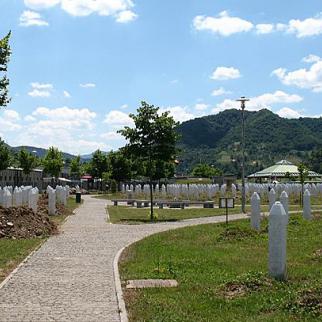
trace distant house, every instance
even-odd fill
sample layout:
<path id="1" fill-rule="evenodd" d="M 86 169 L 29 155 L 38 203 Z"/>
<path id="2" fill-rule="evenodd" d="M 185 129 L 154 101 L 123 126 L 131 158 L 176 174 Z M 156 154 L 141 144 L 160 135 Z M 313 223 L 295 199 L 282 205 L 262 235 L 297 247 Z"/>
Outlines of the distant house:
<path id="1" fill-rule="evenodd" d="M 30 172 L 30 174 L 24 174 L 22 169 L 20 168 L 9 167 L 6 170 L 0 171 L 0 185 L 1 187 L 8 186 L 19 186 L 23 185 L 26 186 L 31 185 L 36 187 L 37 186 L 40 190 L 42 186 L 42 184 L 43 171 L 40 169 L 35 169 Z"/>
<path id="2" fill-rule="evenodd" d="M 255 173 L 248 176 L 247 178 L 250 179 L 257 179 L 260 181 L 265 180 L 269 181 L 278 180 L 282 178 L 295 178 L 295 179 L 299 177 L 299 174 L 298 167 L 290 162 L 286 160 L 281 160 L 274 165 Z M 308 179 L 316 179 L 322 177 L 322 175 L 317 173 L 313 171 L 308 171 Z"/>

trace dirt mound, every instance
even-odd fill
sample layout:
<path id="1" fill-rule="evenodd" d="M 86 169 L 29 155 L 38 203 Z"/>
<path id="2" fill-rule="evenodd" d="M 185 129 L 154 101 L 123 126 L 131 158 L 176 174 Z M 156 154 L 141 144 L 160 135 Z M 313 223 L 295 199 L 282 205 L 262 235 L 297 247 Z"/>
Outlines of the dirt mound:
<path id="1" fill-rule="evenodd" d="M 57 232 L 57 226 L 53 223 L 52 223 L 47 215 L 41 212 L 36 213 L 31 209 L 25 206 L 21 207 L 16 207 L 4 208 L 0 206 L 0 238 L 31 238 L 41 236 L 47 236 L 53 234 Z"/>

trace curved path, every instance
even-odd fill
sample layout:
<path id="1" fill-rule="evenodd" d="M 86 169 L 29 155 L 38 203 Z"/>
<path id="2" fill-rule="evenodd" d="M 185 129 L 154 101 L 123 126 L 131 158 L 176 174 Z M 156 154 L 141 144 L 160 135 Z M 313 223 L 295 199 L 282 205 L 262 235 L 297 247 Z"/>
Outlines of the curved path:
<path id="1" fill-rule="evenodd" d="M 83 196 L 85 203 L 76 210 L 76 215 L 69 217 L 62 227 L 62 233 L 49 239 L 22 265 L 0 289 L 0 322 L 55 321 L 80 321 L 85 322 L 90 321 L 109 322 L 120 321 L 113 272 L 113 260 L 118 251 L 123 247 L 154 233 L 181 227 L 200 224 L 223 222 L 225 217 L 221 216 L 186 220 L 179 222 L 137 225 L 111 225 L 106 222 L 106 200 L 92 198 L 88 196 Z M 246 218 L 244 215 L 230 215 L 230 219 Z"/>

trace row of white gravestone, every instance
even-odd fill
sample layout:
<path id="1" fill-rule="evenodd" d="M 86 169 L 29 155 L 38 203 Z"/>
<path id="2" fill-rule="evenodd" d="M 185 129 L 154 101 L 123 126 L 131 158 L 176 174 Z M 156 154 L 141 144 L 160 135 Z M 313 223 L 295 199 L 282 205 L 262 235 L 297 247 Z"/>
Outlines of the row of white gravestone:
<path id="1" fill-rule="evenodd" d="M 39 191 L 37 187 L 34 188 L 30 186 L 23 187 L 25 186 L 17 187 L 13 188 L 12 186 L 7 186 L 3 188 L 0 187 L 0 205 L 7 208 L 14 206 L 18 207 L 23 205 L 28 206 L 37 212 L 37 207 L 39 196 Z"/>
<path id="2" fill-rule="evenodd" d="M 280 201 L 270 200 L 274 204 L 270 207 L 269 220 L 269 258 L 268 260 L 269 272 L 271 276 L 277 279 L 286 279 L 286 259 L 287 227 L 289 219 L 288 195 L 284 190 L 280 196 Z M 254 192 L 251 198 L 251 227 L 257 230 L 260 230 L 261 211 L 260 210 L 260 198 L 257 192 Z M 308 220 L 312 219 L 310 200 L 311 194 L 306 188 L 304 195 L 303 204 L 303 218 Z M 275 196 L 275 192 L 271 194 Z"/>
<path id="3" fill-rule="evenodd" d="M 241 185 L 232 184 L 229 189 L 226 184 L 221 185 L 215 184 L 168 184 L 166 187 L 163 183 L 160 187 L 157 183 L 154 187 L 153 191 L 156 197 L 171 198 L 177 198 L 181 197 L 187 199 L 198 199 L 205 196 L 210 199 L 216 197 L 218 193 L 223 197 L 227 195 L 228 192 L 231 192 L 233 197 L 236 197 L 237 191 L 242 189 Z M 274 190 L 275 193 L 280 194 L 284 191 L 290 196 L 298 196 L 302 190 L 301 184 L 293 183 L 269 184 L 246 183 L 245 190 L 248 197 L 252 195 L 255 191 L 263 198 L 270 198 L 270 191 Z M 122 184 L 122 192 L 124 193 L 128 192 L 135 197 L 138 197 L 143 194 L 147 198 L 150 193 L 150 188 L 148 184 L 142 185 L 126 185 Z M 322 184 L 305 184 L 303 188 L 309 190 L 312 196 L 322 196 Z M 274 201 L 269 204 L 272 206 Z"/>
<path id="4" fill-rule="evenodd" d="M 182 197 L 188 199 L 198 199 L 202 196 L 206 196 L 210 199 L 214 198 L 219 191 L 221 196 L 225 196 L 228 190 L 226 183 L 220 186 L 217 184 L 168 184 L 166 187 L 164 184 L 160 186 L 156 184 L 153 191 L 156 197 L 164 197 L 177 198 Z M 142 194 L 148 197 L 150 193 L 150 188 L 148 184 L 142 185 L 130 185 L 122 185 L 122 192 L 125 193 L 130 191 L 135 197 L 137 197 Z M 237 187 L 233 184 L 231 187 L 231 190 L 234 196 L 236 196 Z"/>
<path id="5" fill-rule="evenodd" d="M 276 194 L 280 194 L 284 191 L 290 196 L 298 196 L 302 191 L 302 185 L 298 183 L 290 183 L 266 184 L 250 183 L 245 184 L 245 190 L 247 195 L 252 195 L 255 191 L 262 197 L 269 197 L 269 193 L 273 188 Z M 322 184 L 318 183 L 317 184 L 313 183 L 306 183 L 304 186 L 304 190 L 308 190 L 312 196 L 322 196 Z M 237 187 L 241 190 L 241 184 Z"/>
<path id="6" fill-rule="evenodd" d="M 66 206 L 70 191 L 69 186 L 65 185 L 67 186 L 56 186 L 56 189 L 54 189 L 50 186 L 47 186 L 46 193 L 47 191 L 48 197 L 48 214 L 51 215 L 55 215 L 56 213 L 56 202 L 62 204 Z"/>

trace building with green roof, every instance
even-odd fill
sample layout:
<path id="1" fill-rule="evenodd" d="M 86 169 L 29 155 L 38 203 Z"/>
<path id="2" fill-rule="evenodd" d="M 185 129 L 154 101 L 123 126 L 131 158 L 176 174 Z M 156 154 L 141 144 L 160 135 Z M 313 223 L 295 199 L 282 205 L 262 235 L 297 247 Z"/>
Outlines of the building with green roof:
<path id="1" fill-rule="evenodd" d="M 298 167 L 290 162 L 286 160 L 281 160 L 274 165 L 255 173 L 248 176 L 247 178 L 250 179 L 264 179 L 277 180 L 283 178 L 289 178 L 287 177 L 294 178 L 298 178 L 299 174 Z M 322 177 L 322 175 L 317 173 L 313 171 L 308 171 L 308 178 L 312 180 L 313 179 L 317 179 Z"/>

